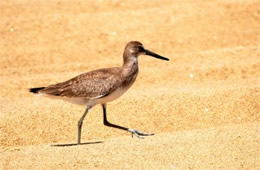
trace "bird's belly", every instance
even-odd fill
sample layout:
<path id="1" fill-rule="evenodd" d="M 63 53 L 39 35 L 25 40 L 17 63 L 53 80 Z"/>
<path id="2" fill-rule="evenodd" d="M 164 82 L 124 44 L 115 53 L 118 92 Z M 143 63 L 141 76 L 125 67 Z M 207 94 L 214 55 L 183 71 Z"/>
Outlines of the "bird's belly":
<path id="1" fill-rule="evenodd" d="M 118 98 L 122 95 L 128 90 L 130 86 L 129 87 L 123 88 L 119 88 L 113 92 L 109 95 L 101 98 L 96 98 L 78 97 L 68 97 L 62 96 L 64 97 L 59 96 L 45 95 L 44 96 L 55 99 L 61 99 L 61 100 L 69 102 L 74 104 L 83 105 L 87 105 L 92 107 L 98 104 L 104 104 L 112 101 Z"/>
<path id="2" fill-rule="evenodd" d="M 96 98 L 95 104 L 104 104 L 112 101 L 118 98 L 124 94 L 128 89 L 129 88 L 120 88 L 116 90 L 109 95 L 105 97 L 97 99 Z"/>
<path id="3" fill-rule="evenodd" d="M 68 102 L 75 104 L 82 105 L 87 105 L 90 101 L 91 99 L 84 97 L 74 97 L 58 96 L 48 95 L 44 94 L 40 94 L 39 96 L 43 95 L 43 96 L 53 99 L 58 99 Z"/>

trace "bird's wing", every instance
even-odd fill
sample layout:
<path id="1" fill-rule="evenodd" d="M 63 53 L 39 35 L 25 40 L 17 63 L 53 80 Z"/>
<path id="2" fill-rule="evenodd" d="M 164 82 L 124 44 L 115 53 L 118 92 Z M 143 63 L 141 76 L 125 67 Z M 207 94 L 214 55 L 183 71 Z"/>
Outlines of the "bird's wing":
<path id="1" fill-rule="evenodd" d="M 55 96 L 77 97 L 98 98 L 100 98 L 108 95 L 111 93 L 121 85 L 119 74 L 120 69 L 116 68 L 111 68 L 109 69 L 101 69 L 82 74 L 67 81 L 49 86 L 40 91 L 42 93 Z"/>

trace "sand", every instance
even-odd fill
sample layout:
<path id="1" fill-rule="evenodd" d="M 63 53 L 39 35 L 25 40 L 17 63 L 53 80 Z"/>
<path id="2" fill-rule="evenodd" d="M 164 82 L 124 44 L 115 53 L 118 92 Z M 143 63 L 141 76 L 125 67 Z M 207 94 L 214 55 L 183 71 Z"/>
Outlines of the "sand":
<path id="1" fill-rule="evenodd" d="M 0 35 L 0 138 L 0 169 L 199 169 L 260 169 L 260 66 L 260 2 L 256 0 L 221 0 L 199 1 L 190 0 L 180 1 L 160 0 L 142 1 L 135 0 L 129 1 L 111 0 L 107 1 L 71 0 L 40 0 L 36 1 L 22 0 L 0 1 L 1 20 Z M 155 59 L 148 56 L 139 56 L 140 72 L 136 81 L 129 91 L 120 98 L 108 104 L 108 120 L 119 125 L 155 133 L 155 135 L 144 139 L 132 138 L 129 133 L 103 126 L 102 107 L 96 106 L 89 112 L 83 124 L 82 145 L 75 145 L 77 138 L 77 123 L 86 107 L 29 94 L 28 88 L 43 86 L 67 80 L 77 75 L 94 69 L 118 66 L 122 65 L 122 52 L 126 43 L 132 40 L 137 40 L 143 43 L 145 47 L 157 53 L 170 58 L 169 62 Z"/>

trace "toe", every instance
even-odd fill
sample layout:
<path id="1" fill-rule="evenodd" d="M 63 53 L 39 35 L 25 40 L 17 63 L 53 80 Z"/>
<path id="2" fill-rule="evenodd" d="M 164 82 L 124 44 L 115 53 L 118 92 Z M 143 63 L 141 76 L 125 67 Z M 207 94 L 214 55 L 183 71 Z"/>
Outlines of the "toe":
<path id="1" fill-rule="evenodd" d="M 155 134 L 151 133 L 148 133 L 133 129 L 128 129 L 129 132 L 132 133 L 132 138 L 134 134 L 136 136 L 139 138 L 143 139 L 144 137 L 142 136 L 151 136 Z"/>

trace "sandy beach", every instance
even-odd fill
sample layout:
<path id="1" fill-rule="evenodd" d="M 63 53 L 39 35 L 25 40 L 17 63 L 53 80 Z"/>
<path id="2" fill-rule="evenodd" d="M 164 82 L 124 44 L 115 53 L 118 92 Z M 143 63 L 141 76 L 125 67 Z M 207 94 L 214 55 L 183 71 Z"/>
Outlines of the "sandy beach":
<path id="1" fill-rule="evenodd" d="M 105 1 L 73 0 L 10 0 L 0 2 L 1 19 L 0 28 L 0 169 L 166 169 L 260 169 L 260 17 L 260 2 L 256 0 L 212 0 L 206 1 L 184 0 L 175 0 L 127 1 L 111 0 Z M 77 141 L 77 123 L 86 107 L 34 95 L 28 92 L 29 88 L 49 85 L 67 80 L 82 73 L 96 69 L 119 66 L 123 63 L 122 54 L 126 43 L 133 40 L 140 41 L 150 50 L 169 58 L 169 62 L 160 60 L 147 56 L 139 56 L 139 74 L 135 83 L 123 96 L 107 105 L 108 120 L 116 124 L 148 132 L 152 132 L 156 135 L 144 139 L 132 138 L 130 133 L 103 126 L 102 108 L 98 105 L 90 111 L 84 121 L 82 133 L 82 145 L 74 145 Z"/>

